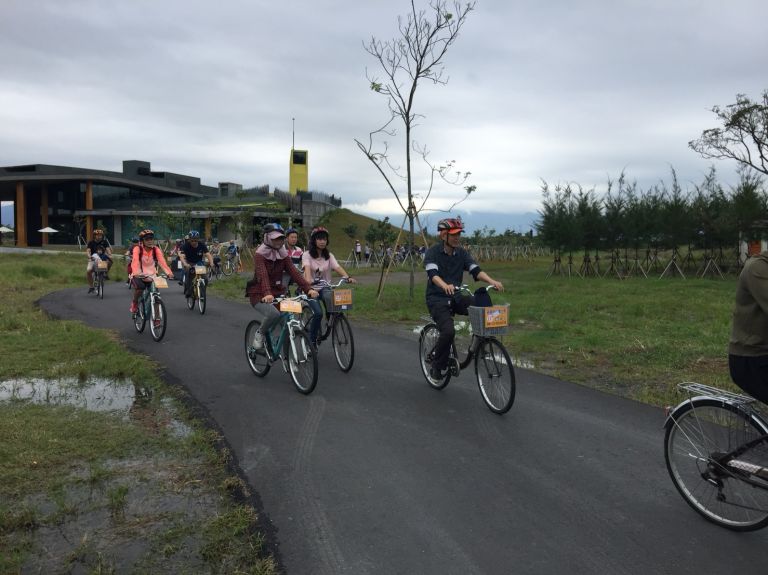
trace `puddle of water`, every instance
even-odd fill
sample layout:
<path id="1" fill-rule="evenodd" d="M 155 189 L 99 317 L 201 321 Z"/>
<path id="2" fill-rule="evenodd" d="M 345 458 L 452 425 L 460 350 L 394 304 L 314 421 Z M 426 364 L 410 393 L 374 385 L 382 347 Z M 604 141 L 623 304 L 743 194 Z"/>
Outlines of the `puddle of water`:
<path id="1" fill-rule="evenodd" d="M 72 377 L 59 380 L 33 379 L 0 381 L 0 402 L 20 401 L 53 406 L 66 405 L 97 412 L 119 412 L 130 418 L 135 417 L 138 411 L 144 414 L 162 411 L 168 416 L 161 419 L 166 427 L 177 437 L 187 437 L 192 431 L 188 425 L 172 417 L 175 410 L 170 399 L 163 399 L 158 406 L 152 403 L 152 393 L 150 389 L 136 385 L 129 381 L 119 381 L 100 378 L 91 378 L 83 382 Z"/>

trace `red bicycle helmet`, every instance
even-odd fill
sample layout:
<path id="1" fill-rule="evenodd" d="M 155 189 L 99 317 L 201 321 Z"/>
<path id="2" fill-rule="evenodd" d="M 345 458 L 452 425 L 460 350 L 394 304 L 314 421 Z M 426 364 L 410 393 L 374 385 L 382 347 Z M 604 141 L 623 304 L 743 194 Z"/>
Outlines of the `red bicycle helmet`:
<path id="1" fill-rule="evenodd" d="M 438 232 L 447 231 L 448 234 L 455 234 L 460 233 L 464 231 L 464 226 L 461 218 L 446 218 L 438 221 L 437 228 Z"/>
<path id="2" fill-rule="evenodd" d="M 313 239 L 318 235 L 324 234 L 328 239 L 330 234 L 329 234 L 328 230 L 324 227 L 320 226 L 313 228 L 309 239 Z"/>

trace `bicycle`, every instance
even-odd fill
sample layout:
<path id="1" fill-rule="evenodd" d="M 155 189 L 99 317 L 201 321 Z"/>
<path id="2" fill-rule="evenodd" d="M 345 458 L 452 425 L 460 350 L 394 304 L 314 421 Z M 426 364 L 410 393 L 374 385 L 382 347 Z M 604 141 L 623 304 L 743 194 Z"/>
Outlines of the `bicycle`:
<path id="1" fill-rule="evenodd" d="M 150 324 L 150 330 L 153 340 L 157 342 L 161 341 L 165 334 L 167 326 L 167 320 L 166 309 L 159 292 L 159 288 L 168 288 L 167 279 L 162 276 L 157 276 L 152 278 L 152 282 L 143 290 L 138 303 L 138 311 L 132 314 L 135 327 L 138 333 L 142 333 L 148 319 Z"/>
<path id="2" fill-rule="evenodd" d="M 222 267 L 222 271 L 225 276 L 229 276 L 238 269 L 239 263 L 239 255 L 232 256 L 231 254 L 227 254 L 224 259 Z"/>
<path id="3" fill-rule="evenodd" d="M 104 295 L 105 277 L 108 269 L 108 265 L 107 261 L 96 258 L 94 260 L 93 284 L 97 298 L 103 299 Z"/>
<path id="4" fill-rule="evenodd" d="M 186 298 L 187 307 L 190 311 L 194 309 L 196 301 L 201 316 L 205 313 L 207 303 L 206 292 L 207 288 L 208 268 L 204 265 L 195 265 L 190 267 L 187 273 L 192 273 L 194 277 L 191 280 L 192 295 Z"/>
<path id="5" fill-rule="evenodd" d="M 515 400 L 516 384 L 514 369 L 511 359 L 504 345 L 494 336 L 506 333 L 508 322 L 508 305 L 484 307 L 469 306 L 469 315 L 472 332 L 465 359 L 461 360 L 454 341 L 451 345 L 450 352 L 449 368 L 442 379 L 433 379 L 430 374 L 435 348 L 439 335 L 439 329 L 430 316 L 421 317 L 428 322 L 420 331 L 419 344 L 420 362 L 423 374 L 429 385 L 436 390 L 442 390 L 447 386 L 452 377 L 456 377 L 474 360 L 475 376 L 483 399 L 489 409 L 497 414 L 504 414 L 511 408 Z M 455 286 L 457 290 L 467 293 L 471 293 L 467 285 Z M 489 285 L 479 289 L 487 291 L 494 288 Z"/>
<path id="6" fill-rule="evenodd" d="M 686 502 L 703 517 L 716 524 L 734 531 L 752 531 L 768 526 L 768 425 L 763 414 L 757 410 L 763 408 L 755 399 L 702 384 L 684 381 L 677 388 L 688 391 L 689 397 L 671 410 L 665 423 L 664 449 L 667 469 L 676 488 Z"/>
<path id="7" fill-rule="evenodd" d="M 282 297 L 274 300 L 280 312 L 280 318 L 272 332 L 263 333 L 263 346 L 254 345 L 255 332 L 260 331 L 262 321 L 253 319 L 247 326 L 245 333 L 245 352 L 250 367 L 254 374 L 260 377 L 266 376 L 274 362 L 281 360 L 283 368 L 289 374 L 295 386 L 300 393 L 307 395 L 313 391 L 317 384 L 318 370 L 317 356 L 313 351 L 307 334 L 304 330 L 300 321 L 301 311 L 301 300 L 306 299 L 306 294 L 293 297 Z M 271 334 L 279 327 L 279 335 L 274 339 Z"/>
<path id="8" fill-rule="evenodd" d="M 352 289 L 337 289 L 344 284 L 349 282 L 346 278 L 341 278 L 339 282 L 335 284 L 326 283 L 320 289 L 327 287 L 332 289 L 331 304 L 331 310 L 326 310 L 318 339 L 318 344 L 330 337 L 336 361 L 340 369 L 345 373 L 350 371 L 354 362 L 354 339 L 350 324 L 344 312 L 352 309 Z M 302 311 L 302 321 L 305 331 L 309 332 L 309 324 L 313 316 L 312 310 L 306 305 Z"/>

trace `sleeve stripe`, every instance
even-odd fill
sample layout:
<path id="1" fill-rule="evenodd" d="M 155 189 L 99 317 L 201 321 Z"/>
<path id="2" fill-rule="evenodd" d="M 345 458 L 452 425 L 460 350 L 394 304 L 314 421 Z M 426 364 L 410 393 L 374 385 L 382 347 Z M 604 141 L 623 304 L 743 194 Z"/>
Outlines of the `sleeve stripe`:
<path id="1" fill-rule="evenodd" d="M 479 265 L 477 264 L 472 264 L 471 266 L 470 264 L 469 270 L 470 272 L 474 269 L 479 267 Z"/>
<path id="2" fill-rule="evenodd" d="M 426 271 L 428 271 L 432 270 L 437 271 L 438 269 L 438 265 L 435 263 L 427 263 L 425 266 Z"/>

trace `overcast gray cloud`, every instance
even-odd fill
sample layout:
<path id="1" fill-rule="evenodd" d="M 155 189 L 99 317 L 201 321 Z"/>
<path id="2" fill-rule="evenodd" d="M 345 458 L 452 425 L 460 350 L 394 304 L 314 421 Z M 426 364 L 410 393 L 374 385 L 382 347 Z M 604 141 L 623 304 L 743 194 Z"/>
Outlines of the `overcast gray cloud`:
<path id="1" fill-rule="evenodd" d="M 397 17 L 410 9 L 406 0 L 246 1 L 209 2 L 182 0 L 0 0 L 0 165 L 44 163 L 119 170 L 123 159 L 151 160 L 154 168 L 200 176 L 206 185 L 229 180 L 248 186 L 267 184 L 285 188 L 293 117 L 296 121 L 296 147 L 310 149 L 310 188 L 341 195 L 347 205 L 369 213 L 393 213 L 391 194 L 354 143 L 387 120 L 385 99 L 369 90 L 364 71 L 376 72 L 375 62 L 361 47 L 372 36 L 387 40 L 396 34 Z M 763 0 L 525 1 L 480 0 L 446 59 L 447 86 L 422 85 L 418 93 L 418 111 L 425 115 L 414 137 L 429 148 L 433 162 L 455 159 L 459 168 L 472 171 L 477 191 L 463 206 L 472 211 L 534 212 L 540 204 L 540 182 L 576 182 L 600 190 L 623 170 L 643 188 L 668 177 L 672 165 L 683 183 L 701 181 L 710 164 L 687 148 L 687 142 L 716 123 L 710 107 L 733 102 L 738 92 L 757 97 L 766 87 L 768 3 Z M 434 191 L 432 207 L 447 207 L 459 197 L 459 190 L 445 186 Z M 734 183 L 734 165 L 716 163 L 722 182 Z"/>

